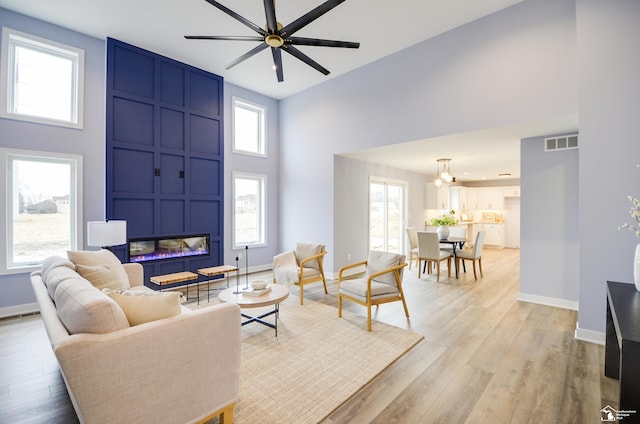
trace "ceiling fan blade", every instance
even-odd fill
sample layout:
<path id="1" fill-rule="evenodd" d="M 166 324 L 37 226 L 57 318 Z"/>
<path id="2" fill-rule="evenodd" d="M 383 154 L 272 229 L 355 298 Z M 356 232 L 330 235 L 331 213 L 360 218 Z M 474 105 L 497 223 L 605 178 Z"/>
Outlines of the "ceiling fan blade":
<path id="1" fill-rule="evenodd" d="M 331 40 L 319 39 L 314 38 L 294 37 L 289 37 L 284 41 L 290 44 L 300 45 L 319 46 L 331 47 L 352 48 L 359 48 L 360 44 L 359 42 L 351 42 Z"/>
<path id="2" fill-rule="evenodd" d="M 264 6 L 268 32 L 272 34 L 276 34 L 278 30 L 276 17 L 274 0 L 264 0 Z"/>
<path id="3" fill-rule="evenodd" d="M 296 48 L 292 45 L 285 45 L 281 48 L 288 53 L 302 61 L 325 75 L 329 75 L 330 71 L 323 67 L 308 56 Z"/>
<path id="4" fill-rule="evenodd" d="M 283 70 L 281 53 L 281 49 L 279 48 L 275 48 L 271 47 L 274 62 L 274 66 L 276 73 L 278 82 L 282 82 L 284 80 L 283 75 Z"/>
<path id="5" fill-rule="evenodd" d="M 229 69 L 233 67 L 263 50 L 268 47 L 266 43 L 261 43 L 261 44 L 257 46 L 243 55 L 238 58 L 230 63 L 225 67 L 225 69 Z"/>
<path id="6" fill-rule="evenodd" d="M 205 1 L 242 23 L 256 32 L 262 35 L 267 35 L 267 32 L 262 28 L 228 8 L 218 2 L 214 0 L 205 0 Z"/>
<path id="7" fill-rule="evenodd" d="M 242 41 L 260 41 L 258 42 L 264 41 L 264 37 L 250 36 L 183 36 L 187 39 L 202 40 L 221 40 Z"/>
<path id="8" fill-rule="evenodd" d="M 291 35 L 295 32 L 312 22 L 332 9 L 347 0 L 329 0 L 314 9 L 299 18 L 282 28 L 280 32 L 281 36 L 286 36 Z"/>

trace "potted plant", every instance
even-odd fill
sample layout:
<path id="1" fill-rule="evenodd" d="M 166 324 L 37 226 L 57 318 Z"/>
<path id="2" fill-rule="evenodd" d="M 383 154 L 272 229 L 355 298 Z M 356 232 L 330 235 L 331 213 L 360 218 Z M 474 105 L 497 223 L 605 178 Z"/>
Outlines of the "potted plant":
<path id="1" fill-rule="evenodd" d="M 438 226 L 437 231 L 440 241 L 448 238 L 450 232 L 448 227 L 457 225 L 458 221 L 455 217 L 455 211 L 451 210 L 448 214 L 444 214 L 440 217 L 434 218 L 430 221 L 432 226 Z"/>

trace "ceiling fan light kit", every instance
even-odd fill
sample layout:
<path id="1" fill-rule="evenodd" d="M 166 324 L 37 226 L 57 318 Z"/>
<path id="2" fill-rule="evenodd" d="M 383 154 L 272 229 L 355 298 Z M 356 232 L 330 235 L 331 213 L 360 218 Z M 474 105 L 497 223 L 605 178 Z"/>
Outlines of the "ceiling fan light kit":
<path id="1" fill-rule="evenodd" d="M 273 68 L 276 72 L 278 82 L 284 81 L 281 52 L 283 50 L 325 75 L 331 73 L 293 45 L 298 45 L 345 48 L 358 48 L 361 43 L 302 37 L 291 37 L 294 33 L 328 12 L 346 0 L 330 0 L 326 1 L 286 26 L 277 21 L 275 11 L 275 0 L 264 0 L 264 7 L 267 24 L 264 29 L 218 2 L 214 0 L 204 0 L 208 3 L 237 20 L 259 34 L 258 36 L 185 36 L 186 39 L 205 40 L 252 41 L 260 41 L 262 43 L 227 65 L 226 70 L 242 62 L 268 47 L 271 47 L 274 63 Z"/>

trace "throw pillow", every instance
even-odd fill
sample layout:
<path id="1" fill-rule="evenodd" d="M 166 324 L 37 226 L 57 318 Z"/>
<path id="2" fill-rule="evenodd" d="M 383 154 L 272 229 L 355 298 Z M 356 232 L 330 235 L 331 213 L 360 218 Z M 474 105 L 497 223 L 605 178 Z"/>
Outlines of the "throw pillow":
<path id="1" fill-rule="evenodd" d="M 128 277 L 126 272 L 121 264 L 105 263 L 107 264 L 94 265 L 94 266 L 78 264 L 76 267 L 76 271 L 83 277 L 89 281 L 92 285 L 99 289 L 109 288 L 116 290 L 125 290 L 130 288 Z"/>
<path id="2" fill-rule="evenodd" d="M 371 275 L 389 268 L 400 264 L 400 257 L 401 255 L 394 253 L 378 251 L 370 251 L 367 264 L 367 271 L 368 275 Z M 387 284 L 396 285 L 395 274 L 391 272 L 375 278 L 374 281 Z"/>
<path id="3" fill-rule="evenodd" d="M 182 294 L 178 292 L 157 292 L 135 291 L 120 291 L 107 289 L 103 289 L 103 292 L 110 296 L 123 310 L 131 326 L 179 315 L 181 311 Z"/>
<path id="4" fill-rule="evenodd" d="M 102 249 L 98 251 L 67 251 L 67 255 L 70 261 L 76 265 L 85 265 L 92 266 L 110 263 L 120 264 L 120 260 L 110 251 L 106 249 Z"/>

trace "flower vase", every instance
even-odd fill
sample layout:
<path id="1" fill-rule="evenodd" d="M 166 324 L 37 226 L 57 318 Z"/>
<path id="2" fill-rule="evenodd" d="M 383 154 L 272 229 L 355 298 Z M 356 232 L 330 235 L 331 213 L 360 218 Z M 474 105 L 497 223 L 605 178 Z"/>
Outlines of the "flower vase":
<path id="1" fill-rule="evenodd" d="M 636 247 L 635 251 L 633 269 L 634 283 L 637 291 L 640 291 L 640 242 Z"/>
<path id="2" fill-rule="evenodd" d="M 439 240 L 443 240 L 448 239 L 450 232 L 450 231 L 448 227 L 449 226 L 441 225 L 437 228 L 437 235 L 438 233 Z M 637 249 L 636 251 L 636 255 L 640 254 L 640 253 Z M 639 272 L 640 274 L 640 270 L 639 268 Z M 637 258 L 640 259 L 640 257 Z M 638 285 L 635 286 L 638 287 Z M 639 267 L 640 269 L 640 264 Z"/>

